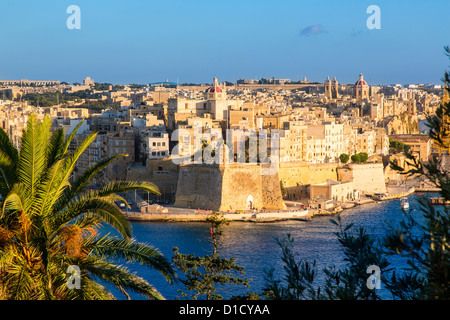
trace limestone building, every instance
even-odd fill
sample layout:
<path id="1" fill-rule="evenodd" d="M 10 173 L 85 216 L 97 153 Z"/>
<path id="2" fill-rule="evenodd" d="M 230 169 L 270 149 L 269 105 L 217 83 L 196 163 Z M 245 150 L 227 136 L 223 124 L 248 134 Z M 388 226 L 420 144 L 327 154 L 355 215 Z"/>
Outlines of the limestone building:
<path id="1" fill-rule="evenodd" d="M 354 96 L 356 100 L 363 100 L 369 98 L 370 87 L 364 79 L 363 76 L 362 72 L 359 76 L 359 80 L 355 83 L 354 90 Z"/>
<path id="2" fill-rule="evenodd" d="M 146 148 L 147 159 L 161 159 L 169 157 L 169 134 L 165 131 L 165 127 L 159 127 L 152 127 L 147 129 L 143 135 L 145 136 Z"/>
<path id="3" fill-rule="evenodd" d="M 310 148 L 309 151 L 308 161 L 311 160 L 316 163 L 331 162 L 337 162 L 339 157 L 344 151 L 344 128 L 343 124 L 336 123 L 334 122 L 324 121 L 320 124 L 307 126 L 307 134 L 309 142 L 307 145 Z"/>
<path id="4" fill-rule="evenodd" d="M 399 141 L 404 143 L 410 146 L 410 150 L 413 155 L 417 155 L 421 161 L 427 161 L 431 153 L 431 140 L 428 135 L 418 134 L 398 134 L 396 135 L 389 135 L 389 139 Z"/>
<path id="5" fill-rule="evenodd" d="M 243 100 L 231 99 L 227 99 L 227 94 L 225 89 L 225 85 L 219 85 L 217 78 L 214 77 L 212 86 L 205 90 L 203 99 L 190 99 L 179 97 L 168 99 L 168 127 L 170 131 L 176 129 L 176 123 L 180 121 L 186 121 L 188 117 L 198 116 L 202 116 L 205 114 L 210 114 L 212 119 L 225 122 L 229 119 L 229 110 L 233 109 L 235 110 L 239 110 L 243 104 Z"/>
<path id="6" fill-rule="evenodd" d="M 339 97 L 338 82 L 336 79 L 336 77 L 335 76 L 331 82 L 328 76 L 324 83 L 325 91 L 325 96 L 329 99 L 338 99 Z"/>
<path id="7" fill-rule="evenodd" d="M 344 182 L 340 182 L 332 179 L 327 179 L 327 181 L 323 183 L 310 185 L 310 200 L 331 200 L 341 202 L 345 202 L 353 200 L 358 197 L 358 192 L 355 192 L 353 185 L 353 181 Z"/>

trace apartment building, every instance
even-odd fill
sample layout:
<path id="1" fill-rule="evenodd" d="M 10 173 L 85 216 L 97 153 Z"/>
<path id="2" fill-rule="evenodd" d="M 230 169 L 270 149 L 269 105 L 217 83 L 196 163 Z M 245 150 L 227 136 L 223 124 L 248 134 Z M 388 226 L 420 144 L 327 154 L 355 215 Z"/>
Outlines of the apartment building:
<path id="1" fill-rule="evenodd" d="M 307 126 L 302 123 L 304 122 L 296 121 L 290 121 L 284 123 L 283 130 L 280 131 L 280 162 L 299 161 L 306 161 L 308 156 L 307 135 Z M 310 152 L 315 153 L 315 151 L 313 150 Z"/>
<path id="2" fill-rule="evenodd" d="M 157 126 L 146 129 L 144 133 L 142 134 L 145 138 L 147 159 L 151 160 L 168 158 L 170 154 L 169 145 L 169 135 L 166 131 L 164 126 Z"/>
<path id="3" fill-rule="evenodd" d="M 315 157 L 319 162 L 319 159 L 324 159 L 320 162 L 334 162 L 338 161 L 339 157 L 344 151 L 344 143 L 345 145 L 344 136 L 344 125 L 333 122 L 324 121 L 322 124 L 314 125 L 307 125 L 307 132 L 308 140 L 310 140 L 310 158 L 312 159 Z M 314 145 L 314 141 L 317 141 L 317 145 L 323 145 L 317 149 Z M 316 154 L 315 156 L 312 154 Z"/>

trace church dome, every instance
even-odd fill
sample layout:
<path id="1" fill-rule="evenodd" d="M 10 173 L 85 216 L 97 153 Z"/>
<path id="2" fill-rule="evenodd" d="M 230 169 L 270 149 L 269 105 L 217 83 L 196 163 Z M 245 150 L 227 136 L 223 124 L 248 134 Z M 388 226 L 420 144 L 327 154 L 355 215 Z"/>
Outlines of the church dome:
<path id="1" fill-rule="evenodd" d="M 205 92 L 208 93 L 221 93 L 222 91 L 222 89 L 220 87 L 216 86 L 212 86 L 208 88 L 208 90 L 207 88 Z"/>
<path id="2" fill-rule="evenodd" d="M 205 92 L 206 93 L 222 93 L 222 90 L 219 86 L 219 85 L 218 81 L 216 77 L 214 77 L 212 86 L 208 88 Z"/>
<path id="3" fill-rule="evenodd" d="M 361 73 L 359 76 L 359 80 L 354 84 L 357 86 L 368 86 L 367 82 L 363 79 L 363 75 Z"/>

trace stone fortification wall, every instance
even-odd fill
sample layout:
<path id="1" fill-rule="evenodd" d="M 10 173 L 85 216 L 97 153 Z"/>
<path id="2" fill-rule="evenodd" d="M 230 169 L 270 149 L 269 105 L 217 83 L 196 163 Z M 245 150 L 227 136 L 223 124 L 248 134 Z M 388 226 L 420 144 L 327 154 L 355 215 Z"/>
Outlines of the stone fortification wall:
<path id="1" fill-rule="evenodd" d="M 183 207 L 189 207 L 216 210 L 220 209 L 222 198 L 222 191 L 223 169 L 218 166 L 196 165 L 181 165 L 179 173 L 177 188 L 174 206 Z"/>
<path id="2" fill-rule="evenodd" d="M 287 208 L 284 202 L 282 197 L 279 177 L 277 173 L 273 175 L 261 175 L 262 181 L 262 195 L 264 207 L 270 210 L 285 209 Z"/>
<path id="3" fill-rule="evenodd" d="M 329 179 L 337 180 L 337 169 L 338 163 L 314 164 L 309 164 L 305 162 L 281 162 L 278 171 L 279 179 L 283 181 L 284 187 L 288 188 L 293 187 L 312 184 L 319 184 L 325 182 Z"/>
<path id="4" fill-rule="evenodd" d="M 343 182 L 353 181 L 354 189 L 361 191 L 363 194 L 384 193 L 387 191 L 385 181 L 383 164 L 379 163 L 371 163 L 367 164 L 350 164 L 345 167 L 339 168 L 338 171 L 339 180 Z"/>
<path id="5" fill-rule="evenodd" d="M 222 188 L 222 195 L 221 210 L 241 210 L 247 208 L 247 200 L 252 201 L 251 206 L 258 208 L 263 207 L 262 180 L 260 166 L 251 164 L 231 164 L 224 167 L 224 176 Z"/>
<path id="6" fill-rule="evenodd" d="M 192 165 L 180 166 L 180 171 L 176 196 L 175 206 L 200 208 L 221 211 L 225 211 L 244 210 L 250 207 L 258 209 L 264 208 L 280 210 L 287 209 L 282 198 L 279 180 L 277 174 L 271 175 L 262 175 L 261 166 L 254 164 L 230 164 L 228 165 L 216 165 L 212 166 L 206 165 Z"/>

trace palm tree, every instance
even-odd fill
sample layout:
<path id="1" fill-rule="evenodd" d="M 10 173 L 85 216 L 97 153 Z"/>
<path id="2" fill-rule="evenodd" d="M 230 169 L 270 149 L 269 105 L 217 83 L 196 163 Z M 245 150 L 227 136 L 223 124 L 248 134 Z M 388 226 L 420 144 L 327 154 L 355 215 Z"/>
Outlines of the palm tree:
<path id="1" fill-rule="evenodd" d="M 128 290 L 152 299 L 163 299 L 162 295 L 145 280 L 111 260 L 120 259 L 129 262 L 136 262 L 158 270 L 170 284 L 175 278 L 174 271 L 166 258 L 156 249 L 148 245 L 136 242 L 132 237 L 131 225 L 114 202 L 119 200 L 127 202 L 116 193 L 140 189 L 159 194 L 159 190 L 154 184 L 147 182 L 115 181 L 107 183 L 99 190 L 86 190 L 93 177 L 118 157 L 128 155 L 120 154 L 101 161 L 89 168 L 71 183 L 71 176 L 79 157 L 96 137 L 96 133 L 91 133 L 75 151 L 69 153 L 68 148 L 81 124 L 65 139 L 63 128 L 51 133 L 51 119 L 47 116 L 41 121 L 32 113 L 22 134 L 20 148 L 15 148 L 4 130 L 0 130 L 0 249 L 0 299 L 111 299 L 115 297 L 100 283 L 111 283 L 129 299 Z M 99 234 L 99 227 L 104 223 L 109 224 L 120 233 L 121 237 Z M 71 276 L 76 276 L 82 282 L 79 287 L 68 286 Z M 70 274 L 71 270 L 79 270 L 81 274 Z"/>

